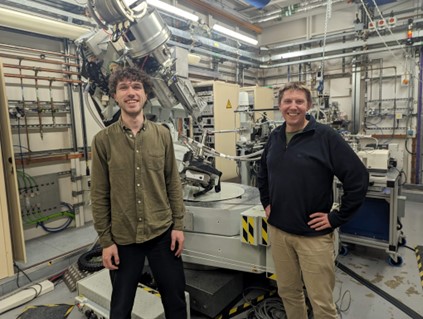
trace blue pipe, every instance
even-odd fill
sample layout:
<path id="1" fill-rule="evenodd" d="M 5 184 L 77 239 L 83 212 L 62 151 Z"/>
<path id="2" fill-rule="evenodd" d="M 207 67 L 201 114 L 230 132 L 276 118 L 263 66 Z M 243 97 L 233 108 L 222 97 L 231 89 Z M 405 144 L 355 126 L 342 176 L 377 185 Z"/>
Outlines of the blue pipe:
<path id="1" fill-rule="evenodd" d="M 270 0 L 246 0 L 244 1 L 251 5 L 259 9 L 261 9 L 267 5 L 270 1 Z"/>

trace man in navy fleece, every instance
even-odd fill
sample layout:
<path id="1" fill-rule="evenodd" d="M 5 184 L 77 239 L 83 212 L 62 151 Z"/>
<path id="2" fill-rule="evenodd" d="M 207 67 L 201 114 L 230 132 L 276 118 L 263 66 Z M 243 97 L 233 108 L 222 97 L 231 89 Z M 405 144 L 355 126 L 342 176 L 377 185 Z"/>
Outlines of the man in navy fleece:
<path id="1" fill-rule="evenodd" d="M 304 284 L 312 306 L 314 319 L 327 319 L 338 318 L 332 295 L 335 283 L 334 244 L 334 229 L 348 222 L 364 201 L 368 184 L 368 173 L 364 165 L 352 149 L 337 132 L 330 127 L 316 122 L 314 118 L 306 114 L 312 105 L 310 90 L 299 82 L 287 83 L 279 92 L 279 107 L 285 122 L 271 133 L 261 159 L 261 166 L 258 178 L 258 185 L 261 201 L 270 225 L 270 243 L 275 266 L 279 294 L 282 299 L 288 319 L 307 319 L 307 312 L 303 290 Z M 331 211 L 333 200 L 333 185 L 334 175 L 342 182 L 343 188 L 342 202 L 339 211 Z"/>

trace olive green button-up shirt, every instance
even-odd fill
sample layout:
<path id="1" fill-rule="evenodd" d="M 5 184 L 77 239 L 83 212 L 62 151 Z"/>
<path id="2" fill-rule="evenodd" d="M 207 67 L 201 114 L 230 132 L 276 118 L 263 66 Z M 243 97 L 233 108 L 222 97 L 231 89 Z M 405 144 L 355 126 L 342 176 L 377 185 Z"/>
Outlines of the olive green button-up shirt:
<path id="1" fill-rule="evenodd" d="M 164 126 L 145 120 L 143 128 L 134 136 L 131 130 L 125 127 L 121 120 L 98 132 L 92 141 L 92 160 L 91 193 L 94 226 L 99 235 L 100 244 L 105 248 L 115 243 L 121 245 L 145 242 L 156 237 L 164 232 L 173 224 L 173 229 L 182 230 L 185 209 L 182 196 L 182 189 L 170 131 Z"/>

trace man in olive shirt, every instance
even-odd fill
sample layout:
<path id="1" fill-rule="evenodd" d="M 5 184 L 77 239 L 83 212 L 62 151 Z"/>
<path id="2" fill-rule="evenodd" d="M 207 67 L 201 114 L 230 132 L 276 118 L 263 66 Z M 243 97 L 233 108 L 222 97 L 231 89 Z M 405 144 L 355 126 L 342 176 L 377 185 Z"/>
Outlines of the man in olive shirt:
<path id="1" fill-rule="evenodd" d="M 182 190 L 170 132 L 166 127 L 149 121 L 144 117 L 143 110 L 151 85 L 148 76 L 138 69 L 130 67 L 118 70 L 113 73 L 109 81 L 110 94 L 119 105 L 121 112 L 120 120 L 102 130 L 94 137 L 92 145 L 92 183 L 91 190 L 94 225 L 103 249 L 103 264 L 110 272 L 113 289 L 110 307 L 110 319 L 130 319 L 138 282 L 147 258 L 161 296 L 167 319 L 187 319 L 185 296 L 185 280 L 181 256 L 184 244 L 183 219 L 185 210 L 182 197 Z"/>

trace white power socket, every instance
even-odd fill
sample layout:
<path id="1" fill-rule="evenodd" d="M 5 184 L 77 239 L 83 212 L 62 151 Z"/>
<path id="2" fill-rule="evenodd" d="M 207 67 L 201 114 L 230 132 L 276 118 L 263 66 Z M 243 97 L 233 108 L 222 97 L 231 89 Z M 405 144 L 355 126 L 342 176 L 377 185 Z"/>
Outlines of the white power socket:
<path id="1" fill-rule="evenodd" d="M 27 288 L 21 290 L 15 294 L 0 301 L 0 314 L 6 311 L 24 304 L 25 303 L 30 301 L 36 297 L 44 294 L 54 290 L 54 284 L 46 279 L 45 281 L 38 283 L 32 285 Z"/>

